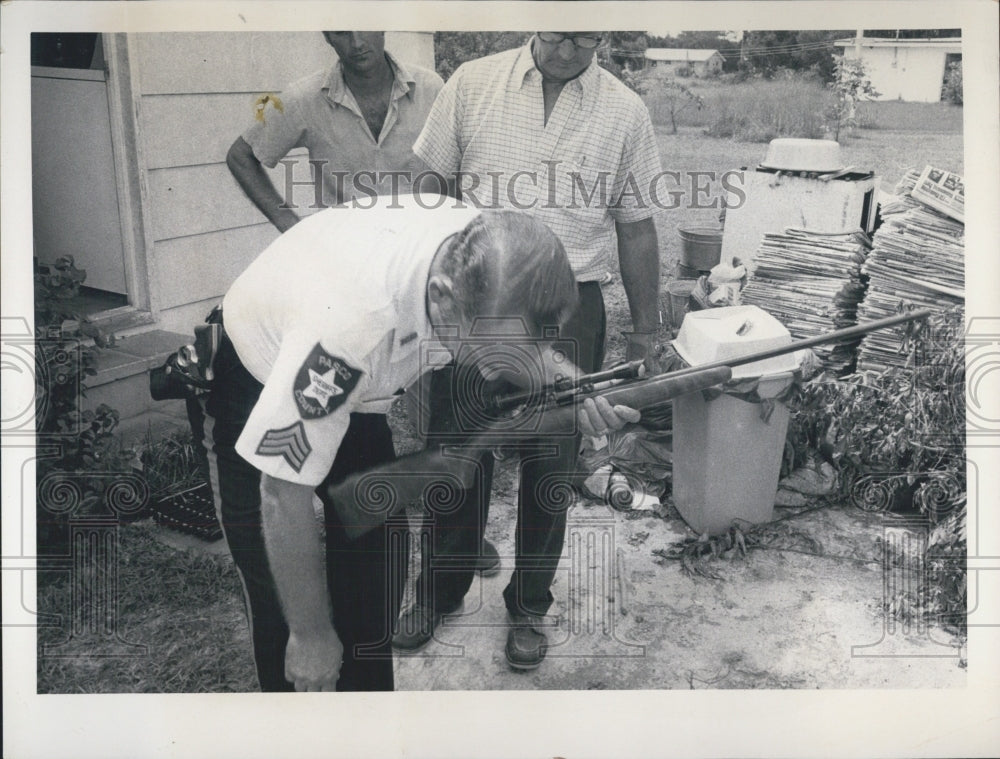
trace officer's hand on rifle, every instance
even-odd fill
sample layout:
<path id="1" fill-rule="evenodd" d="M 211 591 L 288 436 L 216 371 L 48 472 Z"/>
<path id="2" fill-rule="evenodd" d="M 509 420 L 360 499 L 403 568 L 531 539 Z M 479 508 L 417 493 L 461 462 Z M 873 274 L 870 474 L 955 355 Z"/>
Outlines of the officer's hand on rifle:
<path id="1" fill-rule="evenodd" d="M 619 429 L 630 423 L 635 423 L 640 420 L 641 414 L 638 410 L 622 405 L 613 406 L 603 397 L 585 399 L 579 406 L 577 414 L 579 428 L 582 433 L 589 436 L 598 437 Z"/>

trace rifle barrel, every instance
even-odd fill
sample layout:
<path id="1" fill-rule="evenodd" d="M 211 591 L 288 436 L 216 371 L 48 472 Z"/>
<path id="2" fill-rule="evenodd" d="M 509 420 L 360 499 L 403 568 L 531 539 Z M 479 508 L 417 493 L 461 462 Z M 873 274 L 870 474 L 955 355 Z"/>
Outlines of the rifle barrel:
<path id="1" fill-rule="evenodd" d="M 920 309 L 897 315 L 859 324 L 813 337 L 791 342 L 787 345 L 740 356 L 678 370 L 669 374 L 673 376 L 682 375 L 701 370 L 723 367 L 736 367 L 779 356 L 826 343 L 858 337 L 874 331 L 925 318 L 932 314 L 932 309 Z"/>

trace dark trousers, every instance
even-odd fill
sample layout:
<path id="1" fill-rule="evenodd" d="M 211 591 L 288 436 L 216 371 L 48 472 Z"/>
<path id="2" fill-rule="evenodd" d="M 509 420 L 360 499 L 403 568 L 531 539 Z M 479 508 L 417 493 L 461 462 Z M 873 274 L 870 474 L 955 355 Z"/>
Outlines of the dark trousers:
<path id="1" fill-rule="evenodd" d="M 572 503 L 571 474 L 575 471 L 580 439 L 578 435 L 539 438 L 523 441 L 518 449 L 521 463 L 515 543 L 515 567 L 504 593 L 505 604 L 512 613 L 546 614 L 553 600 L 550 587 L 554 579 L 565 536 L 566 511 Z M 455 504 L 436 511 L 426 510 L 422 529 L 431 536 L 422 553 L 421 573 L 416 585 L 416 599 L 444 614 L 459 607 L 472 582 L 488 516 L 494 463 L 492 451 L 480 456 L 480 465 L 473 487 L 463 491 Z M 577 364 L 586 372 L 598 371 L 603 363 L 606 319 L 602 293 L 597 282 L 579 284 L 580 304 L 575 316 L 560 330 L 560 338 L 574 341 Z M 454 430 L 455 403 L 472 402 L 456 395 L 455 369 L 449 366 L 434 373 L 431 380 L 429 446 L 448 440 L 448 433 Z"/>
<path id="2" fill-rule="evenodd" d="M 263 692 L 295 690 L 284 676 L 285 650 L 289 634 L 266 555 L 261 521 L 260 472 L 236 453 L 234 446 L 263 387 L 244 369 L 228 339 L 224 339 L 214 364 L 216 378 L 206 404 L 205 439 L 216 506 L 232 556 L 244 586 L 258 679 Z M 322 485 L 317 490 L 325 508 L 327 578 L 332 604 L 335 629 L 345 649 L 337 691 L 393 690 L 391 635 L 402 597 L 406 569 L 403 538 L 408 526 L 391 522 L 353 541 L 348 540 Z M 390 429 L 384 415 L 352 414 L 350 424 L 324 485 L 395 458 Z"/>

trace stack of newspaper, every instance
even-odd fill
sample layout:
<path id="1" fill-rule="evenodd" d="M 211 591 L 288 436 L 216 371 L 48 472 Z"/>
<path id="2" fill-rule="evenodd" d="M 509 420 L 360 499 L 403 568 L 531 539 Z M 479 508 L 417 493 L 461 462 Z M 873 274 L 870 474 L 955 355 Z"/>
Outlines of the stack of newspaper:
<path id="1" fill-rule="evenodd" d="M 781 234 L 766 234 L 756 255 L 753 275 L 741 294 L 742 302 L 762 307 L 781 321 L 795 339 L 805 339 L 853 325 L 857 322 L 857 308 L 866 291 L 862 271 L 871 243 L 867 235 L 861 231 L 833 234 L 789 228 Z M 839 374 L 853 370 L 859 338 L 822 345 L 814 349 L 824 369 Z"/>
<path id="2" fill-rule="evenodd" d="M 964 303 L 964 192 L 961 177 L 928 167 L 923 172 L 909 171 L 897 186 L 895 198 L 881 206 L 883 222 L 874 235 L 872 251 L 862 269 L 869 278 L 868 292 L 858 311 L 858 319 L 866 321 L 893 315 L 904 305 L 943 311 Z M 899 328 L 869 333 L 862 342 L 858 358 L 858 369 L 878 371 L 906 365 L 908 357 L 903 350 L 905 330 Z"/>

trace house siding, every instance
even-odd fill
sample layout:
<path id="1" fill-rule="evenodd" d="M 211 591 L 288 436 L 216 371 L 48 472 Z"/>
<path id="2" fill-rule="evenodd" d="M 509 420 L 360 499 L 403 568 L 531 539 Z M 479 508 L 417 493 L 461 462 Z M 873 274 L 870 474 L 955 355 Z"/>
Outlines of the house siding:
<path id="1" fill-rule="evenodd" d="M 229 146 L 253 121 L 255 100 L 261 93 L 278 92 L 310 72 L 331 66 L 336 56 L 318 32 L 269 33 L 175 33 L 130 35 L 133 98 L 141 147 L 140 180 L 144 186 L 144 215 L 151 228 L 148 246 L 150 289 L 155 291 L 157 327 L 187 334 L 257 255 L 279 235 L 247 198 L 229 172 L 225 160 Z M 428 46 L 429 35 L 387 34 L 387 47 L 407 62 L 433 65 L 433 48 Z M 302 183 L 311 176 L 304 149 L 292 152 L 292 178 Z M 292 196 L 302 215 L 310 213 L 315 193 L 309 185 L 297 185 Z M 268 172 L 279 191 L 284 191 L 287 167 L 280 165 Z"/>
<path id="2" fill-rule="evenodd" d="M 946 46 L 940 45 L 922 47 L 913 45 L 862 47 L 861 58 L 865 63 L 868 77 L 880 95 L 881 100 L 900 100 L 918 102 L 936 102 L 940 100 L 947 54 L 961 52 L 960 44 Z M 857 57 L 855 48 L 850 45 L 844 45 L 844 57 L 852 59 Z"/>

